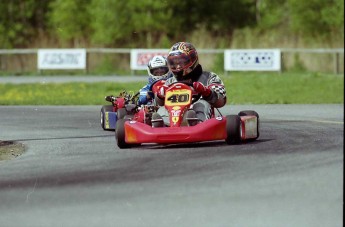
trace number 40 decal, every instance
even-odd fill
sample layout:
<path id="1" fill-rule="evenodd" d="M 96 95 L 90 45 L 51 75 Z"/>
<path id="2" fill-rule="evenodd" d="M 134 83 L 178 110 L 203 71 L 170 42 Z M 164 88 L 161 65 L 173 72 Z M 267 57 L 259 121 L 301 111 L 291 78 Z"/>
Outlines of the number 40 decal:
<path id="1" fill-rule="evenodd" d="M 181 103 L 188 102 L 189 100 L 189 94 L 185 94 L 187 93 L 183 94 L 173 94 L 166 99 L 172 103 Z"/>

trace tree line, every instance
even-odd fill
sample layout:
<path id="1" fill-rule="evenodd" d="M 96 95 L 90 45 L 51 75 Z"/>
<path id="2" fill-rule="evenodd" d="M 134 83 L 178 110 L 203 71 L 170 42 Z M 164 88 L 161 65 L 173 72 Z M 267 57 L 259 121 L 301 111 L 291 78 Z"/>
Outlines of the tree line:
<path id="1" fill-rule="evenodd" d="M 117 48 L 121 47 L 134 48 L 170 47 L 170 40 L 187 40 L 188 35 L 202 28 L 206 30 L 210 36 L 219 37 L 224 36 L 231 37 L 236 30 L 245 28 L 256 29 L 263 32 L 283 27 L 287 33 L 310 37 L 319 36 L 325 37 L 340 36 L 344 39 L 344 0 L 310 0 L 306 1 L 294 0 L 163 0 L 29 0 L 1 0 L 0 5 L 0 49 L 15 48 L 30 48 L 35 39 L 45 38 L 68 43 L 70 47 L 78 47 L 85 44 L 97 47 L 110 47 Z"/>

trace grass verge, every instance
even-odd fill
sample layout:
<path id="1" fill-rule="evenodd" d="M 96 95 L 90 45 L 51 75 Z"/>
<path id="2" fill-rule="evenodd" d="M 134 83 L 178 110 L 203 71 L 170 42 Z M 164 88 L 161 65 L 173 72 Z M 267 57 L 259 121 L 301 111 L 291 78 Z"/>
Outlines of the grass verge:
<path id="1" fill-rule="evenodd" d="M 256 73 L 232 73 L 229 75 L 220 75 L 227 89 L 228 104 L 305 104 L 344 103 L 344 76 L 340 75 L 313 73 L 274 73 L 270 72 L 266 73 Z M 104 96 L 109 95 L 117 95 L 124 90 L 136 92 L 145 84 L 141 82 L 129 83 L 113 83 L 99 82 L 97 83 L 69 83 L 57 84 L 53 83 L 35 84 L 0 84 L 0 105 L 103 105 L 108 103 L 104 100 Z"/>

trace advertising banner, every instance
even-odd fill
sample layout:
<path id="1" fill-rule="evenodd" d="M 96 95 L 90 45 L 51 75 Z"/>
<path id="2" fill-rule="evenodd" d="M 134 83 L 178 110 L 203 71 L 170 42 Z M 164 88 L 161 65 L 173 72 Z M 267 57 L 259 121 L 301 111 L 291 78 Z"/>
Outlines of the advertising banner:
<path id="1" fill-rule="evenodd" d="M 280 49 L 233 49 L 231 50 L 225 50 L 224 55 L 224 67 L 225 71 L 281 71 L 281 53 Z"/>
<path id="2" fill-rule="evenodd" d="M 86 49 L 39 49 L 37 59 L 38 69 L 85 69 L 86 67 Z"/>
<path id="3" fill-rule="evenodd" d="M 131 59 L 130 66 L 132 70 L 145 70 L 147 69 L 147 65 L 150 59 L 156 55 L 167 57 L 168 55 L 169 50 L 167 49 L 132 49 L 131 52 Z"/>

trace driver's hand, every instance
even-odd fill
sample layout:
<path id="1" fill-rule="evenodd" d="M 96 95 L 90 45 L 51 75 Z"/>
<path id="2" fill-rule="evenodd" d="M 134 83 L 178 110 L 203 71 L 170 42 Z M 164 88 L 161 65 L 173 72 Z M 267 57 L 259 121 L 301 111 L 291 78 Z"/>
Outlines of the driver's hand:
<path id="1" fill-rule="evenodd" d="M 207 97 L 211 95 L 212 92 L 211 89 L 203 85 L 202 83 L 198 82 L 194 82 L 193 85 L 193 87 L 197 93 L 201 94 L 203 97 Z"/>
<path id="2" fill-rule="evenodd" d="M 165 84 L 165 80 L 158 80 L 160 81 L 156 81 L 151 85 L 151 89 L 154 94 L 157 94 L 161 86 L 163 86 Z"/>
<path id="3" fill-rule="evenodd" d="M 157 95 L 160 99 L 164 99 L 165 98 L 165 94 L 168 87 L 167 85 L 163 85 L 160 87 L 159 88 L 157 92 Z"/>

